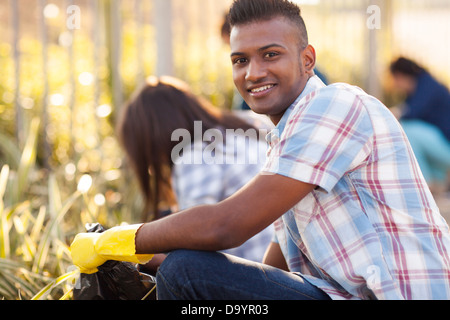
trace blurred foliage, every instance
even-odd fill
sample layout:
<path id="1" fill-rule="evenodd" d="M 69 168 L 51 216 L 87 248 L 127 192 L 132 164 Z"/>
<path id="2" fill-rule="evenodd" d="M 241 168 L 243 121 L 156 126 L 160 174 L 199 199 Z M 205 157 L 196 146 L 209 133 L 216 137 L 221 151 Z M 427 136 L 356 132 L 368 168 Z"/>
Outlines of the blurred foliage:
<path id="1" fill-rule="evenodd" d="M 21 149 L 15 138 L 14 68 L 9 45 L 3 43 L 0 48 L 0 68 L 2 72 L 0 84 L 0 152 L 1 175 L 0 190 L 0 299 L 29 299 L 58 275 L 65 274 L 71 265 L 68 245 L 75 234 L 82 231 L 85 223 L 100 222 L 106 226 L 113 226 L 126 221 L 131 223 L 138 219 L 141 210 L 139 192 L 123 162 L 123 156 L 114 136 L 114 124 L 111 119 L 113 110 L 108 113 L 108 107 L 101 117 L 97 116 L 96 107 L 93 103 L 93 86 L 80 84 L 79 77 L 87 70 L 93 70 L 93 60 L 78 58 L 74 66 L 75 90 L 69 85 L 69 58 L 66 48 L 53 44 L 48 47 L 48 74 L 44 75 L 42 69 L 42 49 L 39 41 L 24 38 L 21 42 L 20 95 L 19 100 L 24 119 L 23 133 L 28 137 Z M 48 112 L 49 120 L 47 127 L 42 128 L 43 96 L 43 76 L 49 80 Z M 80 35 L 74 43 L 74 52 L 92 52 L 92 42 Z M 77 182 L 85 173 L 92 177 L 93 183 L 88 192 L 81 194 L 77 189 Z M 42 142 L 44 131 L 51 147 L 50 170 L 44 169 L 45 156 Z M 67 282 L 52 293 L 39 297 L 50 299 L 60 297 L 71 288 Z M 101 86 L 107 89 L 109 71 L 100 65 L 99 80 Z M 103 89 L 98 105 L 109 106 L 111 98 L 107 90 Z"/>
<path id="2" fill-rule="evenodd" d="M 18 166 L 14 169 L 5 163 L 1 168 L 0 175 L 0 297 L 6 299 L 31 299 L 43 286 L 46 291 L 39 293 L 39 298 L 53 299 L 70 297 L 70 293 L 76 273 L 72 265 L 68 246 L 76 233 L 83 231 L 85 223 L 99 222 L 107 226 L 114 226 L 126 221 L 132 221 L 133 217 L 125 214 L 124 205 L 119 204 L 121 197 L 99 173 L 81 174 L 74 173 L 72 178 L 67 179 L 67 170 L 63 167 L 47 172 L 36 163 L 37 143 L 40 122 L 39 118 L 32 118 L 24 149 L 20 153 L 16 153 L 20 158 L 13 161 Z M 131 197 L 137 190 L 133 189 L 132 184 L 128 184 L 130 191 L 122 190 L 122 195 Z M 11 138 L 2 137 L 3 142 Z M 57 289 L 50 292 L 56 285 Z"/>

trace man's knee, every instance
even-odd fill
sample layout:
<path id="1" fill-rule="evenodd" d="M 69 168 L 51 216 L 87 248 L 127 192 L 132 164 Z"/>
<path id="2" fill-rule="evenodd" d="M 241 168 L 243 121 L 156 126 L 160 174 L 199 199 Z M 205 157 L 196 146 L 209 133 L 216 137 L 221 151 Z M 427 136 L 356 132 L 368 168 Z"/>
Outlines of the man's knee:
<path id="1" fill-rule="evenodd" d="M 200 251 L 180 250 L 176 250 L 169 254 L 159 268 L 156 276 L 157 284 L 158 297 L 162 299 L 187 299 L 186 295 L 191 291 L 189 287 L 194 285 L 196 283 L 196 279 L 201 279 L 204 275 L 205 270 L 208 269 L 208 262 L 215 257 L 218 253 L 209 253 Z"/>
<path id="2" fill-rule="evenodd" d="M 163 262 L 159 268 L 158 272 L 161 272 L 166 275 L 175 274 L 179 275 L 192 269 L 198 270 L 198 268 L 202 266 L 203 257 L 207 255 L 206 252 L 186 250 L 177 250 L 168 254 L 168 255 Z"/>

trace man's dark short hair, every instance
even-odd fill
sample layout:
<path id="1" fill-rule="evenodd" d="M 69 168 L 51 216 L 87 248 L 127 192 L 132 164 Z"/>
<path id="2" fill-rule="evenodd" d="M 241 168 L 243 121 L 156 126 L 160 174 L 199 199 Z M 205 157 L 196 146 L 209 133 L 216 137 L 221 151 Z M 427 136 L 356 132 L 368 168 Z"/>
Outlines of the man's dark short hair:
<path id="1" fill-rule="evenodd" d="M 228 16 L 228 20 L 231 27 L 247 24 L 260 21 L 266 21 L 276 17 L 282 17 L 287 19 L 298 27 L 301 39 L 300 40 L 301 47 L 304 48 L 308 45 L 308 34 L 305 23 L 301 15 L 301 9 L 295 4 L 287 0 L 235 0 L 232 5 Z"/>

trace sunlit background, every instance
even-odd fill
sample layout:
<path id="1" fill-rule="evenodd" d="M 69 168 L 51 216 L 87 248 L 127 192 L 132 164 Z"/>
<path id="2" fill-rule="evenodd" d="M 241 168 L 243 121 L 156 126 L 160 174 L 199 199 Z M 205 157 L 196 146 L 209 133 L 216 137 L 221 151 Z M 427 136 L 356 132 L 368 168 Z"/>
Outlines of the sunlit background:
<path id="1" fill-rule="evenodd" d="M 220 37 L 220 27 L 231 0 L 51 0 L 0 0 L 0 59 L 1 66 L 0 103 L 1 131 L 16 136 L 23 145 L 28 121 L 35 116 L 43 117 L 46 140 L 50 146 L 47 154 L 52 165 L 67 164 L 73 160 L 74 153 L 81 155 L 103 144 L 110 146 L 112 142 L 104 138 L 110 136 L 112 124 L 117 111 L 137 85 L 147 76 L 153 74 L 171 74 L 188 82 L 196 93 L 206 96 L 219 108 L 230 108 L 233 86 L 227 46 Z M 331 82 L 348 82 L 357 85 L 391 105 L 396 102 L 389 90 L 389 78 L 386 71 L 390 61 L 399 55 L 405 55 L 421 63 L 446 84 L 450 84 L 450 25 L 449 20 L 450 2 L 446 0 L 302 0 L 296 0 L 301 6 L 310 34 L 310 41 L 317 51 L 319 68 Z M 370 15 L 366 8 L 374 4 L 381 8 L 380 29 L 371 30 L 366 26 Z M 69 30 L 68 24 L 76 13 L 67 10 L 72 4 L 80 7 L 79 29 Z M 87 164 L 83 161 L 78 165 L 81 171 L 96 169 L 88 166 L 98 166 L 100 162 Z"/>
<path id="2" fill-rule="evenodd" d="M 63 273 L 70 262 L 66 245 L 70 238 L 83 228 L 84 223 L 99 221 L 110 226 L 124 221 L 135 222 L 141 219 L 141 203 L 139 193 L 116 139 L 114 129 L 117 113 L 137 86 L 149 75 L 170 74 L 188 82 L 196 93 L 210 99 L 217 108 L 230 109 L 232 104 L 233 86 L 228 45 L 222 41 L 220 29 L 231 0 L 0 0 L 0 171 L 0 258 L 22 263 L 19 268 L 48 276 Z M 423 65 L 444 84 L 450 87 L 450 0 L 298 0 L 310 34 L 310 43 L 316 48 L 319 68 L 330 82 L 346 82 L 357 85 L 380 99 L 389 107 L 398 103 L 400 98 L 393 94 L 387 69 L 390 61 L 402 54 Z M 371 15 L 367 10 L 371 4 L 380 7 L 379 29 L 368 28 L 367 22 Z M 55 237 L 51 242 L 42 245 L 36 223 Z M 16 298 L 17 283 L 7 292 L 0 285 L 0 297 Z M 36 293 L 21 283 L 22 298 Z M 47 221 L 59 222 L 49 227 Z M 25 275 L 14 273 L 21 280 Z"/>

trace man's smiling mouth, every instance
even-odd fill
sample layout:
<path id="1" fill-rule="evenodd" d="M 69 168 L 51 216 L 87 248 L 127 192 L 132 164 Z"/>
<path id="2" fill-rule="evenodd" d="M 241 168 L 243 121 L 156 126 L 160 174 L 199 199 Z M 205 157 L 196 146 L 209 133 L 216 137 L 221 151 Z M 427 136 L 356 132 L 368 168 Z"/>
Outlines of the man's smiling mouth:
<path id="1" fill-rule="evenodd" d="M 267 85 L 252 89 L 248 90 L 248 92 L 253 93 L 260 93 L 268 90 L 276 86 L 273 84 L 269 84 L 271 85 Z"/>

